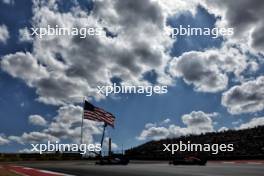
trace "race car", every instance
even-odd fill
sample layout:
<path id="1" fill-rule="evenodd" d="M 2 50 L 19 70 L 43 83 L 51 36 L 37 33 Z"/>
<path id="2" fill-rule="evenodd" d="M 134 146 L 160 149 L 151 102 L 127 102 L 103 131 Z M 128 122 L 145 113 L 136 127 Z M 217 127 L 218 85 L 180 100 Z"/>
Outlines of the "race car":
<path id="1" fill-rule="evenodd" d="M 96 164 L 101 165 L 127 165 L 129 163 L 129 159 L 123 155 L 121 154 L 114 154 L 110 156 L 101 157 L 97 163 L 96 161 Z"/>
<path id="2" fill-rule="evenodd" d="M 208 160 L 204 157 L 192 156 L 187 156 L 185 157 L 175 157 L 172 161 L 171 160 L 169 164 L 178 165 L 206 165 L 207 161 Z"/>

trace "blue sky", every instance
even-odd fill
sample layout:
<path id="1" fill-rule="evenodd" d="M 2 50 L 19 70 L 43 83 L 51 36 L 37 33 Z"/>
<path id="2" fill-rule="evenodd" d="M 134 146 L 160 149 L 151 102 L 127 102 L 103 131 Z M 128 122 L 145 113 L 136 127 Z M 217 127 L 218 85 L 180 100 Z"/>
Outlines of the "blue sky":
<path id="1" fill-rule="evenodd" d="M 193 84 L 187 84 L 183 78 L 174 79 L 174 83 L 168 86 L 168 93 L 163 95 L 154 95 L 150 97 L 143 95 L 130 95 L 128 94 L 120 95 L 116 98 L 108 97 L 99 101 L 92 98 L 91 102 L 95 105 L 103 108 L 116 115 L 116 125 L 115 129 L 108 128 L 108 134 L 119 147 L 122 145 L 126 148 L 138 145 L 152 139 L 151 137 L 144 140 L 138 140 L 137 138 L 145 128 L 146 123 L 159 123 L 166 119 L 170 119 L 170 124 L 165 124 L 165 128 L 172 124 L 182 127 L 186 127 L 181 118 L 184 114 L 189 114 L 194 111 L 201 111 L 206 114 L 215 113 L 219 115 L 212 117 L 214 130 L 216 131 L 222 127 L 233 128 L 237 127 L 242 123 L 247 123 L 254 117 L 260 117 L 264 115 L 263 109 L 246 113 L 231 114 L 221 103 L 223 93 L 233 86 L 243 84 L 236 81 L 233 73 L 227 73 L 229 77 L 228 83 L 228 87 L 220 91 L 214 92 L 205 92 L 195 91 Z M 57 114 L 57 110 L 63 105 L 56 105 L 37 101 L 39 95 L 37 92 L 38 87 L 29 86 L 23 78 L 15 77 L 0 68 L 0 115 L 1 119 L 0 128 L 0 133 L 2 137 L 8 139 L 9 136 L 20 136 L 25 132 L 29 133 L 33 131 L 42 131 L 45 127 L 36 126 L 29 123 L 28 118 L 31 115 L 37 114 L 43 117 L 48 122 L 52 122 Z M 0 56 L 2 60 L 6 54 L 13 54 L 19 51 L 24 52 L 32 52 L 33 48 L 32 42 L 19 42 L 19 29 L 31 26 L 33 14 L 30 0 L 14 1 L 14 4 L 6 4 L 0 1 L 0 25 L 6 25 L 10 36 L 6 43 L 0 43 Z M 175 42 L 169 52 L 172 59 L 176 59 L 181 56 L 184 52 L 195 51 L 199 51 L 203 52 L 212 49 L 219 49 L 225 44 L 225 39 L 222 37 L 214 39 L 210 36 L 179 36 Z M 196 14 L 193 16 L 189 11 L 168 17 L 166 21 L 167 25 L 173 27 L 190 24 L 194 27 L 206 27 L 211 28 L 215 27 L 216 17 L 208 12 L 204 7 L 198 6 Z M 8 144 L 4 145 L 0 145 L 0 152 L 14 152 L 24 148 L 29 144 L 22 145 L 10 140 Z M 263 63 L 259 62 L 259 67 L 258 71 L 251 73 L 244 71 L 241 75 L 251 79 L 263 75 Z M 59 5 L 58 13 L 69 13 L 74 3 L 67 1 L 62 1 Z M 145 74 L 145 79 L 152 83 L 156 83 L 156 71 L 150 74 L 151 70 Z M 92 10 L 93 4 L 83 1 L 79 1 L 83 11 L 87 11 Z M 94 141 L 99 141 L 100 135 L 94 135 Z M 231 124 L 236 121 L 241 121 L 237 124 Z M 257 59 L 264 59 L 260 55 Z M 82 105 L 75 102 L 74 105 Z"/>

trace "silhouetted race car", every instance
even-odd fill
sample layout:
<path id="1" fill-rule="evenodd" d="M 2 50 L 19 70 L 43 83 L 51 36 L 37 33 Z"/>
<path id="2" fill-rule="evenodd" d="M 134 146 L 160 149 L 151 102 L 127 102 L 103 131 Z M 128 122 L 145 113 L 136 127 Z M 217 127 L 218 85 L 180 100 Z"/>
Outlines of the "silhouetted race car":
<path id="1" fill-rule="evenodd" d="M 110 156 L 101 157 L 97 163 L 96 161 L 96 164 L 101 165 L 127 165 L 129 163 L 129 159 L 123 155 L 121 154 L 112 154 L 114 155 Z"/>
<path id="2" fill-rule="evenodd" d="M 208 160 L 204 157 L 190 156 L 186 156 L 188 157 L 175 157 L 172 161 L 171 160 L 169 164 L 178 165 L 206 165 L 207 161 Z"/>

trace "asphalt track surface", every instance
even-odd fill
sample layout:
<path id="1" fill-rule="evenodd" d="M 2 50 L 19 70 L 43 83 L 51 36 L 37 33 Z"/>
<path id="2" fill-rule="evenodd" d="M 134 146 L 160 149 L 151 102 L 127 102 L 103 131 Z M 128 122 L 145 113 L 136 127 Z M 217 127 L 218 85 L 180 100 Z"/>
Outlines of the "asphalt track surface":
<path id="1" fill-rule="evenodd" d="M 95 165 L 94 162 L 86 161 L 52 161 L 48 162 L 30 162 L 16 163 L 16 165 L 57 172 L 68 174 L 76 176 L 264 176 L 264 164 L 254 163 L 244 164 L 246 163 L 235 163 L 214 162 L 210 162 L 205 166 L 176 166 L 170 165 L 166 162 L 155 162 L 151 163 L 147 162 L 133 162 L 126 166 L 112 165 L 114 166 L 105 166 Z"/>

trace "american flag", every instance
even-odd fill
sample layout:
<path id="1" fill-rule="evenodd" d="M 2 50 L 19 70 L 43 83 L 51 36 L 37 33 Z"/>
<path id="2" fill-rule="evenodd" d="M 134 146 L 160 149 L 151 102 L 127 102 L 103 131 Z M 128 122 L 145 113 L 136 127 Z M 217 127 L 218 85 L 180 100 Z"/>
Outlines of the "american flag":
<path id="1" fill-rule="evenodd" d="M 111 126 L 114 127 L 114 123 L 115 119 L 114 115 L 104 110 L 93 105 L 87 101 L 85 101 L 84 104 L 84 114 L 83 118 L 86 119 L 96 121 L 105 122 L 106 124 Z"/>

